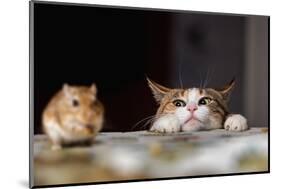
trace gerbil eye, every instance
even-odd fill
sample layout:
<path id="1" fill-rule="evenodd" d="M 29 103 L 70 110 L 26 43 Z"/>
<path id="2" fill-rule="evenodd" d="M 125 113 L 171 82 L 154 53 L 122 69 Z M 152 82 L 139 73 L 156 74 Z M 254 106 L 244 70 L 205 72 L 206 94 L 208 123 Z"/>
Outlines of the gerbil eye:
<path id="1" fill-rule="evenodd" d="M 173 104 L 177 107 L 182 107 L 186 106 L 186 103 L 182 100 L 177 100 L 173 101 Z"/>
<path id="2" fill-rule="evenodd" d="M 200 105 L 205 105 L 209 104 L 212 100 L 212 99 L 208 97 L 204 97 L 200 99 L 198 103 Z"/>
<path id="3" fill-rule="evenodd" d="M 77 99 L 73 99 L 72 101 L 72 105 L 75 107 L 79 106 L 79 101 Z"/>

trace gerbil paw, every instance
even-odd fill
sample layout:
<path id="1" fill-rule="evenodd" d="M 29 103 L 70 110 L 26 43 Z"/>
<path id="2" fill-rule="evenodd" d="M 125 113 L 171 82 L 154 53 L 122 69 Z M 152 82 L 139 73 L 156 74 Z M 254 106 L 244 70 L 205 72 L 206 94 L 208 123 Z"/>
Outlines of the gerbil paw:
<path id="1" fill-rule="evenodd" d="M 166 115 L 161 117 L 155 121 L 150 129 L 150 131 L 164 133 L 172 133 L 179 132 L 180 130 L 180 124 L 179 119 L 172 115 Z"/>
<path id="2" fill-rule="evenodd" d="M 55 151 L 55 150 L 59 150 L 62 149 L 61 145 L 55 144 L 53 145 L 52 145 L 51 149 Z"/>
<path id="3" fill-rule="evenodd" d="M 227 130 L 232 131 L 244 131 L 248 129 L 247 121 L 245 117 L 239 114 L 232 114 L 234 115 L 230 115 L 226 120 L 224 124 L 224 128 Z"/>

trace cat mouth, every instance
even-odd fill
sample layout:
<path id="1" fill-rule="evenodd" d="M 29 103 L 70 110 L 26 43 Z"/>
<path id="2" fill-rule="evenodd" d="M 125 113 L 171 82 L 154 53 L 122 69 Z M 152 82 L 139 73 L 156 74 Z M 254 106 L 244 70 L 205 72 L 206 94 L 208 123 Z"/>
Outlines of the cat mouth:
<path id="1" fill-rule="evenodd" d="M 187 119 L 184 123 L 185 124 L 186 124 L 191 121 L 195 121 L 203 123 L 202 122 L 202 121 L 197 118 L 193 116 L 191 116 L 191 117 Z"/>

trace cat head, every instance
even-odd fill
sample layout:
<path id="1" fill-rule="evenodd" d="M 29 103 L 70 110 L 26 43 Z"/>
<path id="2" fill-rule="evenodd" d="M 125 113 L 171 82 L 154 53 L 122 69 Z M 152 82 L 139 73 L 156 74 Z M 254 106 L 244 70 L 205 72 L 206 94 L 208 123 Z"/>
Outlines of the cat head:
<path id="1" fill-rule="evenodd" d="M 165 87 L 147 78 L 148 84 L 151 89 L 155 99 L 159 105 L 157 112 L 156 117 L 160 117 L 167 114 L 172 114 L 176 116 L 179 120 L 181 125 L 181 130 L 186 131 L 208 130 L 209 129 L 221 128 L 227 114 L 228 114 L 228 110 L 227 103 L 231 92 L 234 87 L 235 83 L 234 78 L 231 82 L 220 89 L 210 88 L 197 88 L 177 89 L 173 89 Z"/>

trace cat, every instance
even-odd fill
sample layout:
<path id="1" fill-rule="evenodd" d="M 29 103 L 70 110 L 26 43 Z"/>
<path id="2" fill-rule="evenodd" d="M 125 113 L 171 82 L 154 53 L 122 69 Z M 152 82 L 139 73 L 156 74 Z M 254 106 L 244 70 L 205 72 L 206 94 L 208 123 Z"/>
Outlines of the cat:
<path id="1" fill-rule="evenodd" d="M 228 108 L 227 103 L 235 84 L 235 79 L 221 89 L 207 88 L 198 88 L 176 89 L 167 88 L 147 78 L 148 84 L 153 94 L 156 101 L 159 105 L 159 107 L 149 130 L 151 131 L 165 133 L 171 133 L 185 131 L 190 132 L 194 131 L 218 129 L 223 128 L 230 131 L 244 131 L 248 129 L 247 121 L 245 117 L 239 114 L 230 114 Z"/>

